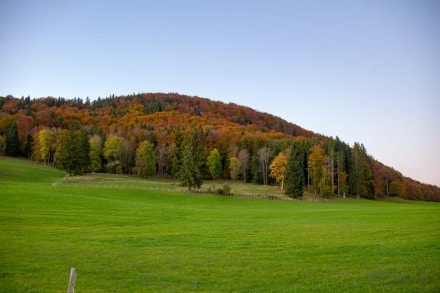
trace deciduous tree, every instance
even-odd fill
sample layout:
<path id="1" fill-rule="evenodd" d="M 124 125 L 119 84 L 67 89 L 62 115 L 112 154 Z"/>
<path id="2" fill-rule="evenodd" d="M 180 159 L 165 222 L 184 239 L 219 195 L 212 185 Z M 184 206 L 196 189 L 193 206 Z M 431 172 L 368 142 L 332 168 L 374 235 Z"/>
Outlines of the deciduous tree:
<path id="1" fill-rule="evenodd" d="M 107 161 L 107 167 L 106 165 L 107 170 L 113 173 L 118 173 L 118 174 L 122 173 L 122 165 L 121 161 L 123 156 L 124 148 L 123 143 L 124 139 L 122 137 L 110 135 L 106 140 L 104 144 L 104 148 L 103 153 L 104 153 L 104 157 Z"/>
<path id="2" fill-rule="evenodd" d="M 284 191 L 284 181 L 286 173 L 287 159 L 286 155 L 282 152 L 280 152 L 273 160 L 270 165 L 270 176 L 275 179 L 278 184 L 280 185 L 280 189 Z"/>
<path id="3" fill-rule="evenodd" d="M 389 190 L 389 194 L 392 196 L 399 196 L 399 197 L 403 196 L 405 192 L 405 188 L 403 183 L 401 180 L 397 179 L 395 180 L 393 180 L 390 184 Z"/>
<path id="4" fill-rule="evenodd" d="M 263 184 L 266 185 L 268 184 L 268 177 L 269 163 L 272 155 L 272 151 L 267 147 L 263 147 L 258 150 L 258 156 L 260 164 L 262 174 Z"/>
<path id="5" fill-rule="evenodd" d="M 100 135 L 93 135 L 89 140 L 90 150 L 89 155 L 91 163 L 91 171 L 94 172 L 98 172 L 102 170 L 102 160 L 103 146 L 102 139 Z"/>
<path id="6" fill-rule="evenodd" d="M 316 194 L 320 194 L 320 185 L 325 174 L 324 173 L 325 165 L 324 167 L 325 159 L 325 153 L 323 148 L 319 145 L 315 145 L 311 147 L 309 156 L 308 157 L 308 166 L 311 180 L 312 184 L 312 191 Z"/>
<path id="7" fill-rule="evenodd" d="M 168 158 L 167 156 L 168 152 L 168 148 L 166 144 L 164 143 L 162 143 L 158 145 L 156 149 L 156 155 L 157 169 L 158 175 L 162 175 L 167 173 L 168 171 Z"/>
<path id="8" fill-rule="evenodd" d="M 230 159 L 229 166 L 230 176 L 232 180 L 236 180 L 238 179 L 242 169 L 240 160 L 236 157 L 231 157 Z"/>
<path id="9" fill-rule="evenodd" d="M 148 178 L 146 177 L 153 176 L 156 172 L 156 154 L 153 145 L 148 141 L 143 141 L 139 146 L 136 151 L 136 157 L 135 161 L 137 174 L 141 177 Z"/>
<path id="10" fill-rule="evenodd" d="M 78 175 L 87 173 L 89 169 L 90 162 L 89 151 L 90 153 L 89 141 L 87 135 L 84 130 L 80 130 L 76 131 L 72 129 L 67 130 L 63 130 L 58 140 L 55 156 L 58 167 L 65 169 L 69 174 L 74 175 Z"/>
<path id="11" fill-rule="evenodd" d="M 54 157 L 56 146 L 57 138 L 59 133 L 55 130 L 42 129 L 36 136 L 36 139 L 34 139 L 33 155 L 31 156 L 37 161 L 42 161 L 45 165 L 47 164 L 52 165 L 54 161 Z"/>
<path id="12" fill-rule="evenodd" d="M 207 165 L 212 178 L 215 179 L 221 178 L 220 177 L 222 173 L 222 169 L 221 156 L 217 148 L 214 148 L 210 153 L 208 157 L 207 158 Z"/>
<path id="13" fill-rule="evenodd" d="M 122 140 L 122 150 L 121 159 L 122 167 L 122 171 L 128 174 L 130 174 L 132 170 L 132 167 L 134 162 L 135 154 L 135 150 L 133 144 L 129 141 L 124 138 Z"/>
<path id="14" fill-rule="evenodd" d="M 241 167 L 241 172 L 243 180 L 246 184 L 247 180 L 247 174 L 249 167 L 249 157 L 250 159 L 249 151 L 246 149 L 241 149 L 238 155 L 238 160 L 240 161 Z"/>

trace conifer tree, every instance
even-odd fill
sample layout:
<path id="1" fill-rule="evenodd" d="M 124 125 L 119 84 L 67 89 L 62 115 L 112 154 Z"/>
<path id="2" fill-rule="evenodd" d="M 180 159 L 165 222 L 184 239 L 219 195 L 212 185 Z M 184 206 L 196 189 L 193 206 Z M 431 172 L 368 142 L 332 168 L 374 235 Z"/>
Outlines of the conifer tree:
<path id="1" fill-rule="evenodd" d="M 16 121 L 14 122 L 13 122 L 6 136 L 5 143 L 5 155 L 14 157 L 19 155 L 19 141 L 17 125 Z"/>
<path id="2" fill-rule="evenodd" d="M 335 142 L 336 158 L 335 163 L 336 161 L 336 169 L 337 191 L 337 195 L 344 197 L 350 193 L 348 182 L 351 158 L 351 149 L 349 145 L 343 142 L 336 136 Z"/>
<path id="3" fill-rule="evenodd" d="M 250 160 L 250 167 L 249 165 L 250 173 L 250 178 L 252 182 L 256 184 L 260 184 L 263 183 L 261 169 L 260 163 L 259 161 L 258 150 L 259 149 L 254 146 L 251 153 Z"/>
<path id="4" fill-rule="evenodd" d="M 5 151 L 5 140 L 4 136 L 0 135 L 0 156 L 3 156 Z"/>
<path id="5" fill-rule="evenodd" d="M 349 180 L 351 192 L 357 196 L 357 198 L 362 197 L 368 197 L 372 196 L 371 187 L 372 189 L 372 173 L 367 152 L 363 144 L 355 143 L 352 152 L 352 163 Z"/>
<path id="6" fill-rule="evenodd" d="M 306 151 L 299 142 L 294 142 L 292 145 L 289 157 L 288 158 L 286 170 L 286 194 L 292 197 L 302 197 L 304 192 L 304 156 L 306 155 Z"/>
<path id="7" fill-rule="evenodd" d="M 27 135 L 25 144 L 23 148 L 23 155 L 29 158 L 31 157 L 32 153 L 33 138 L 31 134 Z"/>
<path id="8" fill-rule="evenodd" d="M 332 191 L 330 192 L 333 194 L 336 188 L 335 187 L 335 169 L 336 153 L 335 149 L 336 145 L 336 141 L 332 138 L 327 138 L 325 141 L 326 151 L 328 155 L 326 159 L 326 165 L 327 169 L 326 172 L 330 180 L 331 184 L 331 188 L 327 188 Z"/>
<path id="9" fill-rule="evenodd" d="M 345 163 L 344 154 L 342 150 L 341 150 L 336 153 L 337 174 L 337 194 L 338 196 L 342 195 L 344 199 L 348 190 L 347 177 L 347 173 L 345 170 Z"/>
<path id="10" fill-rule="evenodd" d="M 182 148 L 182 164 L 178 173 L 178 176 L 181 182 L 182 186 L 187 186 L 189 191 L 196 187 L 199 188 L 201 187 L 203 180 L 202 170 L 203 162 L 203 150 L 201 140 L 201 135 L 199 130 L 193 129 L 184 137 Z"/>
<path id="11" fill-rule="evenodd" d="M 175 176 L 176 179 L 177 177 L 182 164 L 182 151 L 183 137 L 184 139 L 182 132 L 180 128 L 176 128 L 173 133 L 174 137 L 170 146 L 168 149 L 168 158 L 170 162 L 170 170 L 171 174 Z"/>

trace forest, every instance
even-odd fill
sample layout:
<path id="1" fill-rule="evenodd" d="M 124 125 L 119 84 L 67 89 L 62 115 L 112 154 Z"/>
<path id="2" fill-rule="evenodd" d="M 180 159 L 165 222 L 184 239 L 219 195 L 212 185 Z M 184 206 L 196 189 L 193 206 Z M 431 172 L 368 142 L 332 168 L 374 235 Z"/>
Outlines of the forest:
<path id="1" fill-rule="evenodd" d="M 147 178 L 152 176 L 176 178 L 190 190 L 199 187 L 203 180 L 218 179 L 242 180 L 256 184 L 277 185 L 291 197 L 301 197 L 306 191 L 322 197 L 360 197 L 369 199 L 389 197 L 397 197 L 414 200 L 440 201 L 440 188 L 416 181 L 385 165 L 371 157 L 362 143 L 356 143 L 351 146 L 337 138 L 327 137 L 302 128 L 270 114 L 259 112 L 245 106 L 214 101 L 204 98 L 187 96 L 174 93 L 143 93 L 117 97 L 113 95 L 95 100 L 75 98 L 69 99 L 51 97 L 34 99 L 28 97 L 16 98 L 12 96 L 0 97 L 0 155 L 26 157 L 46 165 L 55 166 L 75 175 L 91 172 L 103 172 L 132 175 Z"/>

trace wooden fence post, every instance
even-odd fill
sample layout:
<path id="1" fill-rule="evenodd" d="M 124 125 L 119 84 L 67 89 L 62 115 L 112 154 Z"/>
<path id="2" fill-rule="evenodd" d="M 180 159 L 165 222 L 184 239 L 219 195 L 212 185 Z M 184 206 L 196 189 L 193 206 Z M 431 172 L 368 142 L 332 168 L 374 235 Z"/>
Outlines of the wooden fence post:
<path id="1" fill-rule="evenodd" d="M 76 276 L 76 270 L 75 268 L 71 268 L 70 278 L 69 280 L 68 293 L 74 293 L 74 288 Z"/>

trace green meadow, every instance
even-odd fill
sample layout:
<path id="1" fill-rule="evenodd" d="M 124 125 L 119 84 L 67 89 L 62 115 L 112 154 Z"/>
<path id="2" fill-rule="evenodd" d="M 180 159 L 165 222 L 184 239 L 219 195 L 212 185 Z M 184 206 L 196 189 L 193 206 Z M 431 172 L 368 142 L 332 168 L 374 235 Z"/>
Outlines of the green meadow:
<path id="1" fill-rule="evenodd" d="M 398 201 L 337 200 L 318 202 L 234 198 L 202 193 L 189 194 L 178 190 L 177 183 L 133 179 L 105 174 L 62 181 L 64 172 L 27 161 L 0 157 L 0 292 L 66 292 L 71 268 L 75 267 L 78 272 L 74 290 L 81 292 L 347 292 L 440 292 L 440 205 L 436 203 Z M 250 194 L 255 186 L 249 184 Z"/>

